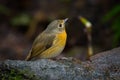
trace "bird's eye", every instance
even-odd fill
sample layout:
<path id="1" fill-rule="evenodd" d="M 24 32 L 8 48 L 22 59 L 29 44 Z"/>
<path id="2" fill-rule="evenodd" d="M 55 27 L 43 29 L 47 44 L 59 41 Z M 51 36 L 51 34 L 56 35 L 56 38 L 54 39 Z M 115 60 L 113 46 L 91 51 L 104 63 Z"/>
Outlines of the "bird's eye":
<path id="1" fill-rule="evenodd" d="M 57 27 L 62 28 L 62 24 L 58 24 L 60 25 Z"/>

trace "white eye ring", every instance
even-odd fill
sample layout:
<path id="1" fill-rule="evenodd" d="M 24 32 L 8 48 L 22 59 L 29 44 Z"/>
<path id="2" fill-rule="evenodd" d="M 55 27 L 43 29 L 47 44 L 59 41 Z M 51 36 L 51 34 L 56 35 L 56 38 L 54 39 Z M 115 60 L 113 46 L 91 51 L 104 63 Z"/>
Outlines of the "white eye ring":
<path id="1" fill-rule="evenodd" d="M 61 28 L 64 26 L 61 24 L 59 24 L 58 27 Z"/>

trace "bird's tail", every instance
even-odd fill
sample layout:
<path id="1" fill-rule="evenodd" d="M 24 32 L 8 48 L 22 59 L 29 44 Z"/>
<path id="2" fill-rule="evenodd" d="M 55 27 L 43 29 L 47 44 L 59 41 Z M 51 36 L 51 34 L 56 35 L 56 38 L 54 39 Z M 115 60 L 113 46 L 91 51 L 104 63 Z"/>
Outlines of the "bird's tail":
<path id="1" fill-rule="evenodd" d="M 25 57 L 25 61 L 29 61 L 31 56 L 31 50 L 30 50 L 26 58 Z"/>

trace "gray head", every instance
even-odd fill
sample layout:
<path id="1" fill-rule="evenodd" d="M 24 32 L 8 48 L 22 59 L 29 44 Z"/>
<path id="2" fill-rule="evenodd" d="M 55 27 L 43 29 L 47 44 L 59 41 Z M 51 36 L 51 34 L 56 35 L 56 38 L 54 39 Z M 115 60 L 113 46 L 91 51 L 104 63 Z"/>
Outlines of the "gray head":
<path id="1" fill-rule="evenodd" d="M 65 31 L 65 23 L 68 19 L 67 17 L 66 19 L 60 20 L 55 20 L 50 23 L 47 27 L 45 31 L 45 32 L 50 33 L 62 33 L 60 32 Z"/>

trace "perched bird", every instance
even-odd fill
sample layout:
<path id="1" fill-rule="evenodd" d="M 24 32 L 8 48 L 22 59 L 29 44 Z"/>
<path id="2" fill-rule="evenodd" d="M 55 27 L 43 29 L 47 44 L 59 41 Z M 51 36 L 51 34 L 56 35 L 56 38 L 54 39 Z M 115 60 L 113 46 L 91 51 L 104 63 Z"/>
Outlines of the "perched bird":
<path id="1" fill-rule="evenodd" d="M 25 60 L 36 60 L 42 58 L 53 58 L 59 55 L 63 50 L 65 46 L 66 42 L 67 36 L 65 28 L 65 23 L 68 19 L 67 17 L 66 19 L 60 20 L 56 20 L 52 21 L 42 33 L 38 35 L 38 36 L 33 43 L 32 47 L 28 55 Z"/>

